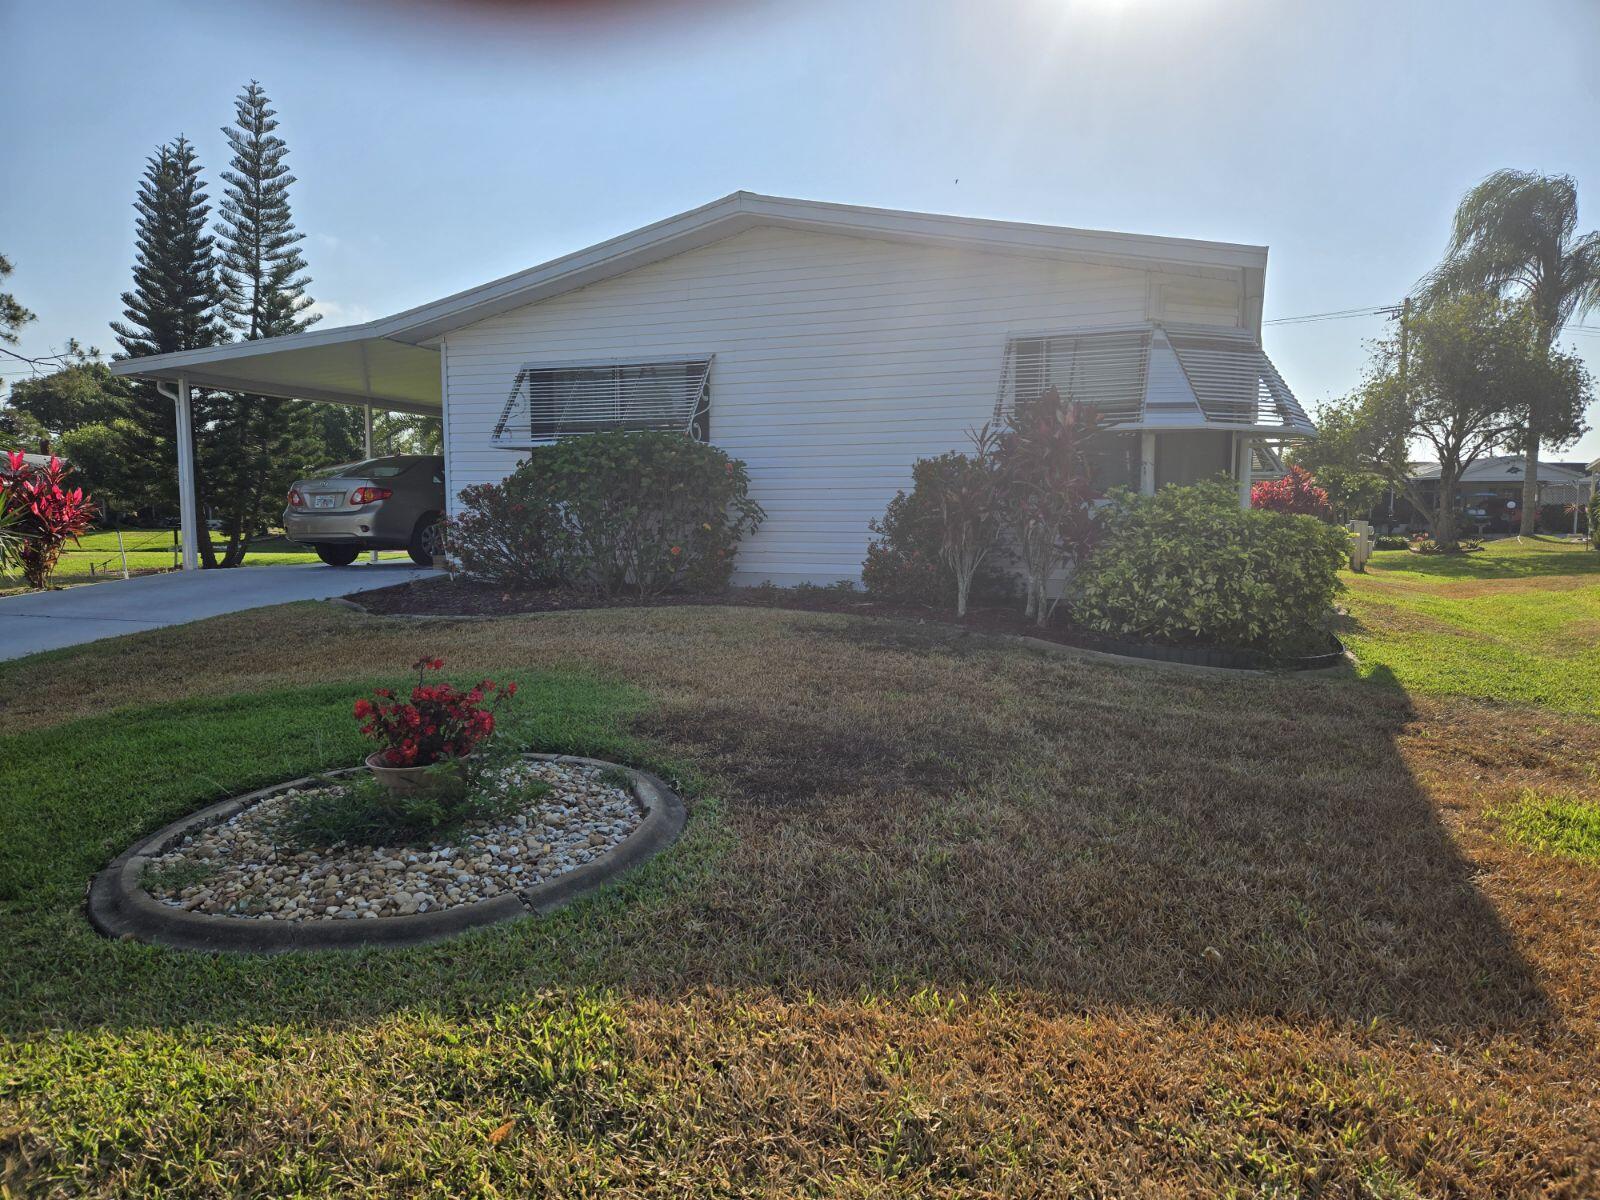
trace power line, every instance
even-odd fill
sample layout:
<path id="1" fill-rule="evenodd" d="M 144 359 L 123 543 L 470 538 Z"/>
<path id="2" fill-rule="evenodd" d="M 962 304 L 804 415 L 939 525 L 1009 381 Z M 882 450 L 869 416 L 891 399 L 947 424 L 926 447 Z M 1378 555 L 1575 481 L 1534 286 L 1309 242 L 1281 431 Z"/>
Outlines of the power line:
<path id="1" fill-rule="evenodd" d="M 1285 317 L 1264 321 L 1262 325 L 1275 326 L 1315 323 L 1325 321 L 1350 319 L 1382 314 L 1392 316 L 1398 313 L 1400 307 L 1397 303 L 1379 306 L 1372 306 Z"/>

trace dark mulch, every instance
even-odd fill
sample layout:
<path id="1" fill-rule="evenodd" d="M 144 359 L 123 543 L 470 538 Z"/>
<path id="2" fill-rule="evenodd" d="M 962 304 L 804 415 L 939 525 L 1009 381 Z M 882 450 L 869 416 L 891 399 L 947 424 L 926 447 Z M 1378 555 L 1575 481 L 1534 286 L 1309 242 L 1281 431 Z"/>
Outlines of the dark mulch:
<path id="1" fill-rule="evenodd" d="M 874 599 L 861 592 L 837 587 L 733 587 L 717 593 L 603 597 L 567 589 L 512 589 L 464 579 L 433 579 L 362 592 L 354 601 L 371 613 L 386 615 L 493 616 L 550 611 L 648 607 L 733 606 L 835 613 L 952 625 L 976 632 L 1027 635 L 1081 648 L 1102 649 L 1108 644 L 1098 636 L 1059 620 L 1041 629 L 1012 608 L 972 607 L 964 620 L 949 612 L 922 605 L 892 603 Z"/>
<path id="2" fill-rule="evenodd" d="M 419 581 L 361 593 L 355 602 L 370 613 L 385 615 L 444 616 L 499 616 L 550 611 L 650 607 L 729 606 L 824 612 L 954 626 L 974 632 L 1028 636 L 1083 649 L 1156 658 L 1169 657 L 1161 648 L 1150 647 L 1147 656 L 1131 643 L 1117 642 L 1071 624 L 1057 614 L 1049 625 L 1040 628 L 1013 607 L 974 606 L 963 620 L 947 611 L 921 605 L 884 602 L 847 587 L 783 586 L 733 587 L 717 593 L 603 597 L 562 588 L 512 588 L 459 578 Z M 1202 665 L 1260 668 L 1281 665 L 1253 652 L 1217 649 L 1218 660 L 1192 659 Z"/>

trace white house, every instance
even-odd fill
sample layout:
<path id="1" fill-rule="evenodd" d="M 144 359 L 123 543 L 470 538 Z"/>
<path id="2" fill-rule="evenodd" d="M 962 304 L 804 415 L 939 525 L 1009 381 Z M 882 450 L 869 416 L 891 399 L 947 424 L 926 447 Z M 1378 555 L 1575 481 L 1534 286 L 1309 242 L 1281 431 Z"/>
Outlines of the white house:
<path id="1" fill-rule="evenodd" d="M 1116 432 L 1107 475 L 1146 490 L 1227 471 L 1246 489 L 1253 472 L 1278 469 L 1272 445 L 1313 433 L 1311 423 L 1259 346 L 1266 248 L 847 206 L 741 193 L 445 299 L 366 324 L 116 363 L 115 373 L 168 382 L 186 432 L 188 388 L 205 387 L 442 415 L 449 504 L 464 486 L 505 476 L 532 444 L 597 428 L 677 428 L 705 437 L 745 462 L 768 521 L 740 550 L 740 582 L 857 579 L 869 536 L 867 524 L 909 480 L 914 459 L 967 446 L 967 433 L 1016 401 L 1054 385 L 1067 397 L 1096 404 Z M 180 490 L 192 496 L 192 457 L 180 447 Z"/>

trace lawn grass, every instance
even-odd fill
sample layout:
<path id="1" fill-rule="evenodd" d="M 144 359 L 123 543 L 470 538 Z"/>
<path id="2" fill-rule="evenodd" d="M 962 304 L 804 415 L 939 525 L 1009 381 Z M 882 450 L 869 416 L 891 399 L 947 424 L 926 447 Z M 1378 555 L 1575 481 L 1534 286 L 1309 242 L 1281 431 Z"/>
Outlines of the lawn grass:
<path id="1" fill-rule="evenodd" d="M 1493 814 L 1500 821 L 1511 838 L 1543 852 L 1565 855 L 1600 864 L 1600 805 L 1569 795 L 1544 795 L 1530 790 L 1522 795 L 1515 804 Z"/>
<path id="2" fill-rule="evenodd" d="M 1600 714 L 1600 554 L 1585 545 L 1545 538 L 1513 539 L 1488 542 L 1483 552 L 1457 556 L 1423 556 L 1404 551 L 1375 552 L 1364 575 L 1345 573 L 1350 624 L 1342 634 L 1360 660 L 1362 673 L 1387 677 L 1410 691 L 1487 698 L 1575 713 Z"/>
<path id="3" fill-rule="evenodd" d="M 120 551 L 116 530 L 98 530 L 84 535 L 77 544 L 69 543 L 62 552 L 53 580 L 55 586 L 67 586 L 121 578 L 124 549 L 130 574 L 149 574 L 173 569 L 173 531 L 169 529 L 143 530 L 122 530 L 122 547 Z M 244 565 L 255 566 L 318 562 L 315 552 L 277 535 L 252 540 Z M 19 578 L 0 577 L 0 596 L 29 591 Z M 404 551 L 379 552 L 382 558 L 404 557 Z"/>
<path id="4" fill-rule="evenodd" d="M 0 664 L 0 1140 L 13 1191 L 104 1195 L 1079 1195 L 1588 1196 L 1600 1179 L 1600 869 L 1507 841 L 1495 815 L 1529 791 L 1595 802 L 1600 730 L 1583 715 L 1333 679 L 1225 678 L 1092 663 L 912 624 L 752 609 L 599 610 L 486 621 L 392 621 L 300 603 Z M 539 745 L 594 752 L 661 772 L 684 792 L 691 814 L 683 842 L 616 887 L 553 916 L 490 928 L 431 948 L 253 958 L 182 953 L 97 938 L 80 911 L 85 879 L 133 837 L 218 796 L 359 756 L 347 705 L 424 652 L 443 655 L 451 674 L 519 679 Z"/>

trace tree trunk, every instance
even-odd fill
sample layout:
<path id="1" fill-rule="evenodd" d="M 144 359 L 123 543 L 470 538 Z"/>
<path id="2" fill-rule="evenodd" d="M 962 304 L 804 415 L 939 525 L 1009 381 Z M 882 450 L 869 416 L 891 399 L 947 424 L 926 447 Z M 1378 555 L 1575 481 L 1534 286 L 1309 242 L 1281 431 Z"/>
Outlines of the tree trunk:
<path id="1" fill-rule="evenodd" d="M 1539 444 L 1537 434 L 1530 421 L 1527 446 L 1524 455 L 1524 472 L 1522 498 L 1522 508 L 1520 516 L 1520 533 L 1524 536 L 1531 536 L 1535 531 L 1538 514 L 1538 458 Z"/>
<path id="2" fill-rule="evenodd" d="M 1447 488 L 1442 476 L 1433 525 L 1434 540 L 1439 549 L 1446 551 L 1452 551 L 1458 548 L 1458 539 L 1455 509 L 1455 493 L 1459 480 L 1452 479 Z"/>
<path id="3" fill-rule="evenodd" d="M 957 612 L 958 618 L 966 617 L 972 571 L 957 567 Z"/>
<path id="4" fill-rule="evenodd" d="M 1027 533 L 1025 530 L 1019 540 L 1025 578 L 1024 619 L 1033 619 L 1036 614 L 1036 601 L 1038 592 L 1034 560 Z"/>

